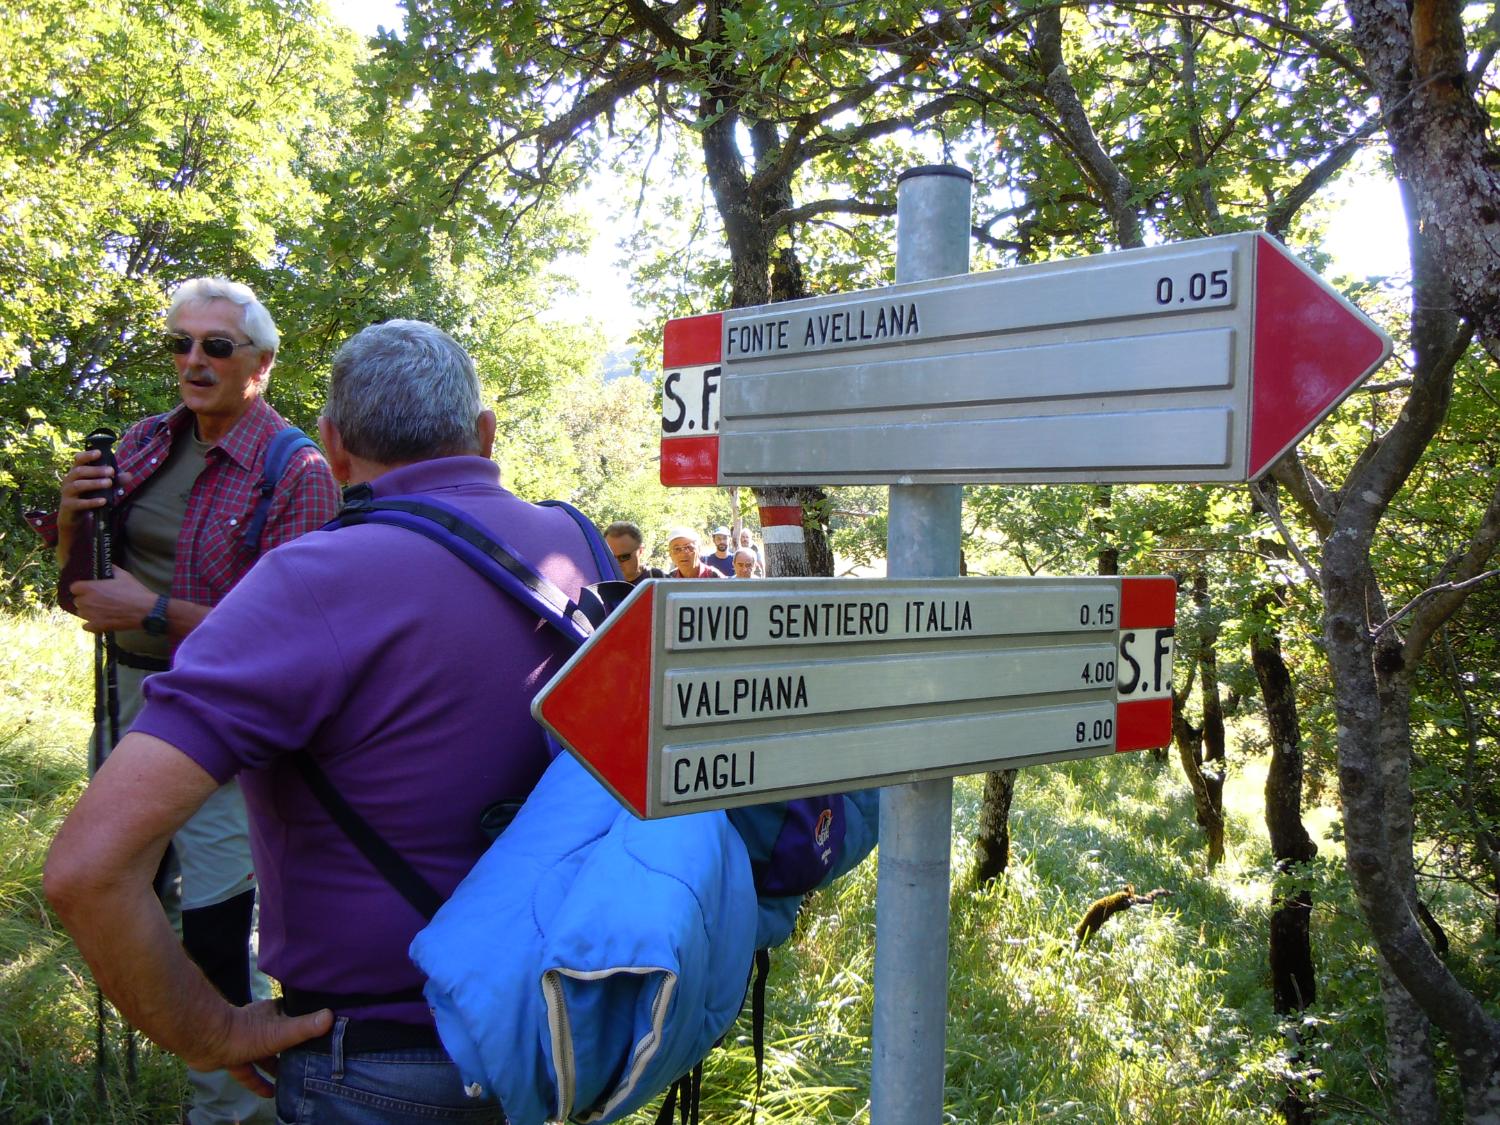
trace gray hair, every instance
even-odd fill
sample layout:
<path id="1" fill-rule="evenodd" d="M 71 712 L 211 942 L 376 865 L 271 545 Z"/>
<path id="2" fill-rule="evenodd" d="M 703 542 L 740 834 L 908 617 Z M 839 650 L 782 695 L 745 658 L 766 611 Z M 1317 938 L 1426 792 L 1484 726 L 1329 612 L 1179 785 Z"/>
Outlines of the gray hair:
<path id="1" fill-rule="evenodd" d="M 343 345 L 333 359 L 324 417 L 336 426 L 344 446 L 353 455 L 379 464 L 392 465 L 457 455 L 482 453 L 477 423 L 483 408 L 480 387 L 471 358 L 451 336 L 429 323 L 395 319 L 363 329 Z"/>
<path id="2" fill-rule="evenodd" d="M 225 300 L 240 307 L 243 329 L 250 340 L 260 351 L 275 354 L 279 346 L 280 334 L 269 312 L 248 286 L 224 278 L 207 277 L 191 279 L 181 284 L 175 291 L 166 314 L 166 328 L 175 333 L 179 311 L 187 303 L 204 303 L 214 300 Z"/>
<path id="3" fill-rule="evenodd" d="M 613 537 L 626 537 L 635 541 L 638 547 L 644 544 L 643 535 L 638 525 L 629 521 L 615 521 L 603 530 L 603 534 L 606 538 Z"/>

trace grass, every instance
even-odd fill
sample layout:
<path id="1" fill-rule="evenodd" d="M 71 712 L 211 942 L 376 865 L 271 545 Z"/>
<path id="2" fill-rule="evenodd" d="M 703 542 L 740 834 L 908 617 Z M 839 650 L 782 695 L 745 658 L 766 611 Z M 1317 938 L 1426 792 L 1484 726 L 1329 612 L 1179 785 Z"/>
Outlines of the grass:
<path id="1" fill-rule="evenodd" d="M 143 1041 L 137 1046 L 135 1082 L 126 1082 L 126 1032 L 111 1012 L 102 1090 L 95 1085 L 95 994 L 80 957 L 42 900 L 41 873 L 48 843 L 87 780 L 86 748 L 93 697 L 93 645 L 71 617 L 55 613 L 0 617 L 0 777 L 0 1121 L 22 1125 L 50 1123 L 158 1123 L 176 1120 L 185 1089 L 181 1065 Z"/>
<path id="2" fill-rule="evenodd" d="M 1297 1027 L 1305 1059 L 1292 1058 L 1283 1025 L 1271 1010 L 1265 948 L 1272 875 L 1260 817 L 1264 762 L 1238 759 L 1226 786 L 1230 852 L 1220 869 L 1207 873 L 1188 790 L 1176 765 L 1141 754 L 1028 769 L 1019 777 L 1012 817 L 1012 860 L 1006 876 L 982 890 L 967 884 L 982 779 L 958 779 L 955 788 L 945 1120 L 960 1125 L 1006 1122 L 1240 1123 L 1271 1120 L 1291 1080 L 1318 1102 L 1324 1122 L 1388 1120 L 1374 958 L 1344 877 L 1331 809 L 1308 813 L 1321 847 L 1312 877 L 1319 1000 Z M 0 1123 L 175 1121 L 185 1091 L 180 1064 L 142 1042 L 134 1085 L 123 1074 L 124 1030 L 113 1024 L 106 1087 L 94 1089 L 94 992 L 81 961 L 41 899 L 39 874 L 49 840 L 85 782 L 84 746 L 92 700 L 92 649 L 87 639 L 61 615 L 0 618 L 0 936 Z M 874 861 L 809 901 L 793 940 L 774 954 L 767 1008 L 767 1056 L 755 1120 L 762 1124 L 868 1122 L 876 870 Z M 750 1122 L 756 1075 L 746 1017 L 705 1063 L 703 1121 L 726 1125 Z M 1141 890 L 1164 886 L 1172 895 L 1114 917 L 1087 947 L 1074 951 L 1071 932 L 1090 901 L 1129 882 Z M 1472 947 L 1486 914 L 1456 893 L 1437 907 L 1458 947 Z M 1493 982 L 1494 967 L 1477 956 L 1454 967 L 1472 980 Z M 655 1109 L 629 1119 L 647 1125 Z"/>

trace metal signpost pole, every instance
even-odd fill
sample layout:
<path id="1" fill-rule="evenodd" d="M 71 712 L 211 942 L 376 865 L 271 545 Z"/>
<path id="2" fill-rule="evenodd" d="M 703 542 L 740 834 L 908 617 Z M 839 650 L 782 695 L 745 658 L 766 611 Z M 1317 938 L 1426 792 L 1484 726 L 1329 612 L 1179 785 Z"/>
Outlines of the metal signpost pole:
<path id="1" fill-rule="evenodd" d="M 888 787 L 881 792 L 871 1091 L 871 1125 L 930 1125 L 941 1120 L 944 1088 L 952 780 L 947 778 Z M 909 169 L 898 180 L 897 284 L 967 273 L 968 269 L 972 175 L 954 166 Z M 961 485 L 892 485 L 889 490 L 888 575 L 893 578 L 957 576 L 960 562 Z"/>

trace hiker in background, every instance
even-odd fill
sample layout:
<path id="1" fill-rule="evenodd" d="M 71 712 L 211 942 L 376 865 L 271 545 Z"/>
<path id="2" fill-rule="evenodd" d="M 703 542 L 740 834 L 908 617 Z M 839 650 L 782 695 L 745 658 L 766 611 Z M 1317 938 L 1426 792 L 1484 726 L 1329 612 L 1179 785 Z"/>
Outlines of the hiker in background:
<path id="1" fill-rule="evenodd" d="M 673 569 L 668 572 L 667 578 L 721 578 L 725 575 L 700 560 L 697 533 L 687 528 L 675 528 L 668 533 L 668 550 Z"/>
<path id="2" fill-rule="evenodd" d="M 733 557 L 730 551 L 730 532 L 727 527 L 719 526 L 710 533 L 714 543 L 714 551 L 701 557 L 700 562 L 718 571 L 721 576 L 728 577 L 733 576 Z"/>
<path id="3" fill-rule="evenodd" d="M 666 578 L 666 572 L 658 568 L 642 565 L 644 548 L 642 532 L 637 525 L 628 521 L 615 521 L 604 530 L 604 538 L 620 567 L 624 579 L 634 585 L 647 578 Z"/>
<path id="4" fill-rule="evenodd" d="M 745 579 L 758 577 L 756 566 L 757 560 L 754 551 L 743 547 L 738 549 L 733 557 L 734 578 Z"/>
<path id="5" fill-rule="evenodd" d="M 264 1066 L 277 1056 L 274 1092 L 279 1122 L 457 1119 L 503 1123 L 501 1106 L 466 1090 L 438 1038 L 419 972 L 406 952 L 425 919 L 366 857 L 307 785 L 314 771 L 444 899 L 488 846 L 480 816 L 493 805 L 524 800 L 550 760 L 542 730 L 529 715 L 532 695 L 561 667 L 573 646 L 516 599 L 504 598 L 448 548 L 404 528 L 364 522 L 305 537 L 265 558 L 182 646 L 172 669 L 150 681 L 137 725 L 101 769 L 58 834 L 46 865 L 46 891 L 110 1000 L 151 1038 L 198 1068 L 228 1067 L 250 1090 L 274 1094 Z M 395 320 L 364 329 L 339 349 L 319 430 L 335 475 L 352 485 L 350 497 L 436 499 L 502 539 L 571 600 L 602 575 L 582 528 L 562 509 L 529 505 L 503 490 L 490 455 L 495 427 L 467 353 L 429 323 Z M 242 778 L 262 887 L 262 966 L 282 983 L 283 1001 L 228 1006 L 184 956 L 163 949 L 167 923 L 151 902 L 150 880 L 165 840 L 220 783 Z"/>
<path id="6" fill-rule="evenodd" d="M 756 577 L 763 577 L 765 573 L 763 556 L 760 550 L 755 544 L 749 528 L 742 528 L 739 534 L 739 549 L 748 549 L 753 553 L 755 560 L 754 573 Z"/>
<path id="7" fill-rule="evenodd" d="M 85 630 L 115 635 L 119 690 L 119 731 L 127 730 L 140 707 L 145 678 L 168 668 L 174 647 L 195 629 L 265 552 L 322 525 L 339 510 L 340 493 L 322 457 L 310 447 L 293 454 L 276 486 L 256 551 L 243 541 L 272 436 L 288 425 L 262 398 L 279 344 L 279 333 L 269 313 L 247 286 L 221 279 L 194 279 L 178 287 L 166 315 L 166 348 L 175 363 L 180 404 L 166 414 L 146 418 L 127 429 L 117 446 L 118 481 L 94 448 L 79 454 L 63 480 L 53 543 L 61 570 L 59 603 L 83 619 Z M 172 840 L 181 876 L 182 944 L 220 992 L 236 1005 L 251 999 L 250 936 L 256 888 L 242 796 L 233 780 L 212 792 Z M 226 1074 L 194 1074 L 188 1120 L 193 1125 L 274 1121 L 269 1108 Z M 114 577 L 91 580 L 94 511 L 106 505 L 104 490 L 114 488 Z M 100 722 L 92 762 L 111 753 L 106 725 Z"/>

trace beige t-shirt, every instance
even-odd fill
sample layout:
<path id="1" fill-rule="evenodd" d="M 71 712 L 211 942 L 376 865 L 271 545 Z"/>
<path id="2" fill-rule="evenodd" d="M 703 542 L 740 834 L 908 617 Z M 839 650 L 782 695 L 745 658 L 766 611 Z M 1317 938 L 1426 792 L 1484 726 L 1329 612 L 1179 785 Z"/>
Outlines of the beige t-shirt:
<path id="1" fill-rule="evenodd" d="M 175 440 L 166 462 L 134 496 L 127 517 L 128 548 L 123 566 L 155 594 L 171 594 L 177 544 L 185 518 L 191 490 L 198 476 L 206 467 L 206 454 L 212 444 L 198 439 L 194 426 L 185 426 Z M 117 631 L 116 641 L 120 648 L 129 653 L 166 658 L 171 650 L 167 636 L 153 636 L 140 629 Z"/>

